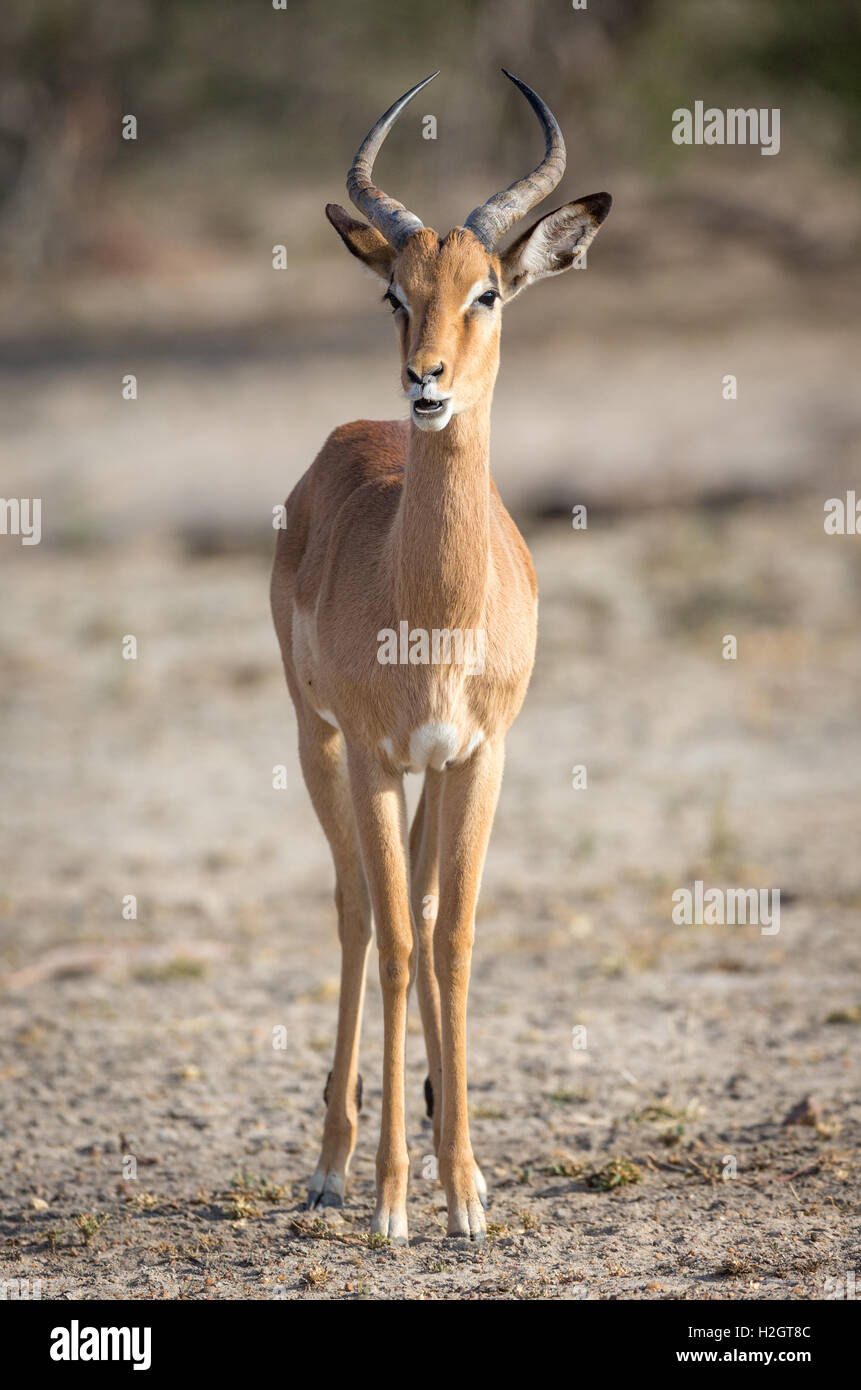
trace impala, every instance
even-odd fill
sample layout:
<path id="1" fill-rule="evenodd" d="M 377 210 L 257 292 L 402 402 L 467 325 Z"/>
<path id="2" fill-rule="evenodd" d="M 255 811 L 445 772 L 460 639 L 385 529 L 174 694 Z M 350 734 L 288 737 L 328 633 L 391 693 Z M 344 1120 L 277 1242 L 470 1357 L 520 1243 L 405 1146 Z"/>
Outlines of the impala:
<path id="1" fill-rule="evenodd" d="M 352 422 L 335 430 L 289 497 L 271 578 L 273 615 L 298 724 L 300 761 L 310 797 L 332 849 L 342 964 L 334 1062 L 325 1090 L 326 1114 L 321 1155 L 309 1186 L 308 1207 L 342 1205 L 361 1101 L 358 1048 L 372 916 L 376 927 L 384 1022 L 381 1128 L 376 1168 L 377 1200 L 370 1231 L 401 1245 L 407 1241 L 408 1153 L 405 1122 L 404 1059 L 409 989 L 416 978 L 429 1070 L 425 1093 L 452 1236 L 484 1239 L 486 1187 L 472 1152 L 468 1121 L 466 1015 L 476 899 L 502 777 L 505 734 L 522 705 L 534 662 L 538 590 L 529 551 L 500 499 L 488 468 L 491 400 L 498 366 L 502 306 L 534 281 L 565 271 L 590 243 L 611 207 L 608 194 L 594 194 L 550 211 L 503 251 L 497 247 L 510 228 L 561 181 L 566 149 L 557 122 L 540 97 L 518 78 L 506 74 L 528 99 L 545 133 L 545 156 L 534 172 L 492 197 L 443 238 L 371 182 L 374 158 L 401 110 L 431 78 L 408 90 L 374 125 L 353 159 L 346 186 L 365 222 L 336 205 L 326 206 L 327 216 L 349 251 L 380 279 L 395 319 L 409 420 Z M 380 661 L 380 638 L 405 622 L 412 631 L 485 634 L 481 669 L 450 661 Z M 423 789 L 409 834 L 402 777 L 408 772 L 424 773 Z"/>

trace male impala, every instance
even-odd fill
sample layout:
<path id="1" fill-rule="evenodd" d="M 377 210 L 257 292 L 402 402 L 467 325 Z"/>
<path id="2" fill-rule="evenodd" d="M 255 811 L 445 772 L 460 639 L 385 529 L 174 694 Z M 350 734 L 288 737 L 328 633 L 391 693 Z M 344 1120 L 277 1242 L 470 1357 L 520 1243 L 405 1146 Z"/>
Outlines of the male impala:
<path id="1" fill-rule="evenodd" d="M 529 101 L 543 128 L 547 152 L 538 169 L 488 200 L 443 239 L 371 182 L 373 160 L 400 111 L 431 78 L 413 87 L 377 121 L 355 156 L 346 187 L 368 222 L 356 220 L 337 204 L 325 210 L 349 251 L 381 279 L 395 318 L 409 421 L 360 421 L 337 428 L 287 500 L 286 528 L 279 533 L 272 583 L 273 614 L 298 723 L 300 759 L 307 787 L 333 852 L 342 970 L 334 1064 L 324 1093 L 327 1107 L 321 1156 L 310 1182 L 308 1206 L 341 1206 L 362 1097 L 357 1056 L 372 915 L 376 924 L 384 1016 L 382 1110 L 373 1232 L 401 1244 L 407 1241 L 408 1154 L 405 1128 L 404 1057 L 409 988 L 416 973 L 429 1070 L 425 1090 L 448 1208 L 448 1234 L 483 1240 L 486 1189 L 469 1140 L 466 1063 L 466 1008 L 477 893 L 502 776 L 505 734 L 521 707 L 535 658 L 537 593 L 531 555 L 496 491 L 489 469 L 490 408 L 498 364 L 502 305 L 537 279 L 562 272 L 589 245 L 610 208 L 610 196 L 600 193 L 549 212 L 503 252 L 496 249 L 505 232 L 561 182 L 566 150 L 556 119 L 534 91 L 507 72 Z M 481 633 L 482 668 L 414 655 L 404 664 L 380 662 L 381 638 L 406 623 L 413 633 Z M 403 783 L 404 772 L 424 772 L 424 787 L 408 839 Z"/>

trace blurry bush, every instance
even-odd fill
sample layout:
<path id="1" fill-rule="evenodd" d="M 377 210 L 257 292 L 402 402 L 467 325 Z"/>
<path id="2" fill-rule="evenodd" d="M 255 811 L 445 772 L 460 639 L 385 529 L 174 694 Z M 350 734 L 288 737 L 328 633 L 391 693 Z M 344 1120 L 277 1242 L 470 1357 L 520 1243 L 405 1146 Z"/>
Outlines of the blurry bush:
<path id="1" fill-rule="evenodd" d="M 255 8 L 232 0 L 5 0 L 0 15 L 0 262 L 7 273 L 25 274 L 88 257 L 86 207 L 121 162 L 120 118 L 131 111 L 140 123 L 136 168 L 142 173 L 156 161 L 163 168 L 210 144 L 222 149 L 239 151 L 243 167 L 306 179 L 322 170 L 343 172 L 344 151 L 402 87 L 439 65 L 453 76 L 444 93 L 446 114 L 464 134 L 457 147 L 466 173 L 505 165 L 534 153 L 535 136 L 505 83 L 486 80 L 505 63 L 551 96 L 564 127 L 581 132 L 599 151 L 620 147 L 652 176 L 678 168 L 679 152 L 667 138 L 670 111 L 699 97 L 747 105 L 787 104 L 798 143 L 834 163 L 856 160 L 861 152 L 859 61 L 861 54 L 861 12 L 855 0 L 713 0 L 603 0 L 584 15 L 564 0 L 438 0 L 427 8 L 406 0 L 287 0 L 284 12 L 261 0 Z"/>

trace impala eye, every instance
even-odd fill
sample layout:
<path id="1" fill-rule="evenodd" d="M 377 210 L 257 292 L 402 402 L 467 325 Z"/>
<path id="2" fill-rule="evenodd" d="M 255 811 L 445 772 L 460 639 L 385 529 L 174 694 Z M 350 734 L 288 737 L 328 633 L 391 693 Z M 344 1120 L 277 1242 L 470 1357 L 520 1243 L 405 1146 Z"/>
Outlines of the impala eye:
<path id="1" fill-rule="evenodd" d="M 500 298 L 499 294 L 496 290 L 490 289 L 476 299 L 474 303 L 485 307 L 492 308 L 496 300 Z"/>
<path id="2" fill-rule="evenodd" d="M 392 307 L 393 314 L 400 310 L 404 310 L 406 313 L 405 307 L 401 301 L 390 291 L 387 290 L 383 297 L 383 301 L 389 303 Z"/>

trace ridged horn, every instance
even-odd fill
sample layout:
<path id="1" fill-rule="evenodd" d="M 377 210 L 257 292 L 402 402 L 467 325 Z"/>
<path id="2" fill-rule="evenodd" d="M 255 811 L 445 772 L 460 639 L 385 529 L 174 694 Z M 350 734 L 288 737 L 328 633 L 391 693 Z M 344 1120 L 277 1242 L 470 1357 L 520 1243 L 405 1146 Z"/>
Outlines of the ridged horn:
<path id="1" fill-rule="evenodd" d="M 496 194 L 472 212 L 464 224 L 483 244 L 488 251 L 492 251 L 507 231 L 531 209 L 551 193 L 561 181 L 566 168 L 566 149 L 560 128 L 553 114 L 534 90 L 503 67 L 502 72 L 523 92 L 539 119 L 545 138 L 545 157 L 531 174 L 516 181 L 505 190 Z"/>
<path id="2" fill-rule="evenodd" d="M 420 219 L 373 184 L 371 177 L 374 161 L 385 138 L 402 110 L 418 92 L 439 74 L 439 70 L 413 87 L 390 106 L 374 125 L 358 149 L 347 177 L 347 189 L 352 202 L 395 249 L 400 250 L 408 235 L 424 226 Z"/>

